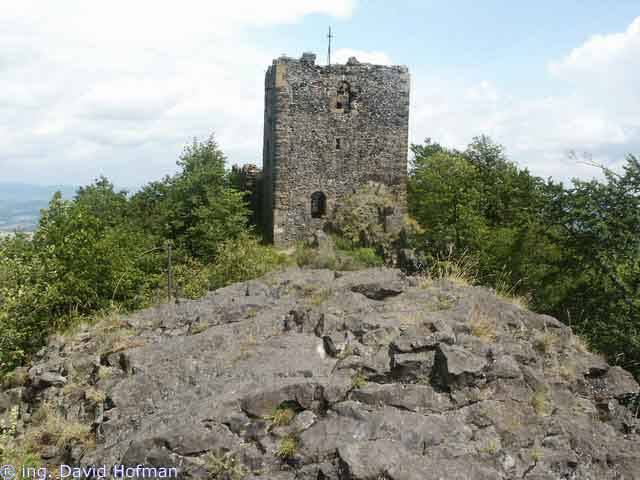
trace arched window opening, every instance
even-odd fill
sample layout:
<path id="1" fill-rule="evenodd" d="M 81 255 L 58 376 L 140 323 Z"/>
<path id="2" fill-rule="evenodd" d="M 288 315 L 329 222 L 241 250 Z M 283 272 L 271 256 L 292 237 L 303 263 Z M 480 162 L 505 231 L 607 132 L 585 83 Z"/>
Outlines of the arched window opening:
<path id="1" fill-rule="evenodd" d="M 314 192 L 311 196 L 311 214 L 312 218 L 322 218 L 326 213 L 326 197 L 323 192 L 317 191 L 319 192 Z"/>
<path id="2" fill-rule="evenodd" d="M 350 85 L 347 81 L 342 81 L 339 85 L 337 90 L 335 108 L 345 113 L 349 112 L 351 108 L 351 103 L 354 96 Z"/>

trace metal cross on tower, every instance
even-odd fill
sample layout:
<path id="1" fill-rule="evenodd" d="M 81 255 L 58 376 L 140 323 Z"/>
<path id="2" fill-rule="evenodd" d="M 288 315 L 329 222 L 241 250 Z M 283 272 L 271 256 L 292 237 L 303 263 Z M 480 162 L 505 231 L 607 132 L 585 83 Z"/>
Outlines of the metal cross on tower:
<path id="1" fill-rule="evenodd" d="M 331 31 L 331 27 L 329 25 L 329 31 L 327 36 L 328 40 L 328 57 L 327 64 L 330 65 L 331 63 L 331 42 L 332 38 L 334 38 Z"/>

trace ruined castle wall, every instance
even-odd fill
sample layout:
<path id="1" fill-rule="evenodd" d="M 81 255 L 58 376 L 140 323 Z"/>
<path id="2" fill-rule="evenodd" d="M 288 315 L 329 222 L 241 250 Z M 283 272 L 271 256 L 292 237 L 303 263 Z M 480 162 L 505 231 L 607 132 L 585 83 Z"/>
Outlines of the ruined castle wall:
<path id="1" fill-rule="evenodd" d="M 318 66 L 303 60 L 284 58 L 277 59 L 266 74 L 265 121 L 265 133 L 263 167 L 266 189 L 263 198 L 274 243 L 283 246 L 307 237 L 312 231 L 323 226 L 327 217 L 340 199 L 368 181 L 383 183 L 392 187 L 397 199 L 397 214 L 402 215 L 406 207 L 407 152 L 409 104 L 409 75 L 406 67 L 357 64 Z M 326 215 L 322 218 L 313 218 L 311 197 L 314 192 L 322 192 L 326 198 Z"/>
<path id="2" fill-rule="evenodd" d="M 265 236 L 266 240 L 273 242 L 274 208 L 275 204 L 274 195 L 274 190 L 276 173 L 275 160 L 275 150 L 274 146 L 276 141 L 275 128 L 275 113 L 277 105 L 276 96 L 275 82 L 273 69 L 269 69 L 266 75 L 265 82 L 265 100 L 264 123 L 263 154 L 262 180 L 261 185 L 262 190 L 261 194 L 262 198 L 261 202 L 262 218 L 260 223 Z"/>

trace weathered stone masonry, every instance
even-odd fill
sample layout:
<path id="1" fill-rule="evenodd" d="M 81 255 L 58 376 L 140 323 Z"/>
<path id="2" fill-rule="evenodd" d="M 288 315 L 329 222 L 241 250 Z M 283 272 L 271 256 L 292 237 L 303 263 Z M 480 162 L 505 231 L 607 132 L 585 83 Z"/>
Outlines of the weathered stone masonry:
<path id="1" fill-rule="evenodd" d="M 324 226 L 328 216 L 342 197 L 368 182 L 382 183 L 390 187 L 397 201 L 393 214 L 399 217 L 405 214 L 410 80 L 408 70 L 405 66 L 385 66 L 360 63 L 352 57 L 345 65 L 317 66 L 314 54 L 304 54 L 300 60 L 282 57 L 275 60 L 266 73 L 263 160 L 263 215 L 267 233 L 276 245 L 286 246 L 297 240 L 304 239 L 313 231 Z"/>

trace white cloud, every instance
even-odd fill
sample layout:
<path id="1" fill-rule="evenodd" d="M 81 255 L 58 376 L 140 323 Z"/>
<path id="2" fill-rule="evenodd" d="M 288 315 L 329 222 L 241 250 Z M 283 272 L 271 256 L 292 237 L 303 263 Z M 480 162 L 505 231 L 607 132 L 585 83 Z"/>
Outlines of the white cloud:
<path id="1" fill-rule="evenodd" d="M 250 38 L 252 28 L 299 22 L 306 15 L 319 14 L 345 19 L 353 14 L 356 0 L 206 1 L 163 2 L 114 0 L 110 2 L 20 0 L 0 3 L 0 178 L 45 183 L 86 182 L 103 173 L 121 185 L 134 185 L 172 172 L 183 145 L 193 136 L 204 137 L 213 131 L 231 161 L 261 163 L 264 70 L 281 51 L 270 51 Z M 512 158 L 530 167 L 537 174 L 565 178 L 590 175 L 594 172 L 567 159 L 568 150 L 589 151 L 598 160 L 615 165 L 628 152 L 640 152 L 640 16 L 624 32 L 595 35 L 550 65 L 547 73 L 569 94 L 552 92 L 539 98 L 514 97 L 489 76 L 483 82 L 469 83 L 461 76 L 436 77 L 411 65 L 412 81 L 411 140 L 418 143 L 428 136 L 446 144 L 464 148 L 474 135 L 487 133 L 506 146 Z M 362 62 L 392 64 L 391 56 L 381 51 L 363 51 L 344 48 L 335 51 L 332 61 L 343 63 L 352 55 Z"/>
<path id="2" fill-rule="evenodd" d="M 640 17 L 637 17 L 629 26 L 625 32 L 606 34 L 598 34 L 591 37 L 582 45 L 573 49 L 562 61 L 550 63 L 550 70 L 560 76 L 573 77 L 583 74 L 605 76 L 615 73 L 623 64 L 640 65 L 638 54 L 640 47 Z M 608 70 L 613 68 L 613 72 Z"/>
<path id="3" fill-rule="evenodd" d="M 355 57 L 360 63 L 369 63 L 381 65 L 391 65 L 392 63 L 391 59 L 385 52 L 379 51 L 367 51 L 344 48 L 336 50 L 336 51 L 332 58 L 332 63 L 346 63 L 350 57 Z"/>
<path id="4" fill-rule="evenodd" d="M 625 32 L 594 36 L 559 60 L 549 65 L 549 72 L 567 94 L 552 94 L 538 98 L 516 98 L 498 89 L 492 81 L 469 84 L 450 78 L 435 78 L 413 72 L 414 85 L 411 140 L 421 142 L 425 136 L 462 149 L 474 135 L 487 134 L 506 146 L 511 158 L 528 167 L 536 174 L 565 180 L 575 177 L 589 177 L 600 174 L 596 170 L 571 160 L 566 156 L 570 150 L 591 153 L 596 160 L 616 168 L 623 162 L 626 153 L 640 153 L 640 17 L 637 17 Z"/>
<path id="5" fill-rule="evenodd" d="M 214 131 L 225 151 L 233 161 L 259 163 L 262 132 L 264 70 L 280 52 L 270 52 L 249 40 L 249 28 L 294 23 L 313 13 L 346 19 L 353 13 L 356 0 L 281 0 L 266 2 L 256 0 L 159 2 L 149 0 L 97 2 L 67 0 L 45 3 L 33 0 L 15 2 L 0 2 L 0 179 L 46 183 L 87 182 L 101 174 L 106 174 L 122 185 L 135 185 L 173 171 L 182 146 L 194 136 L 203 137 Z"/>

